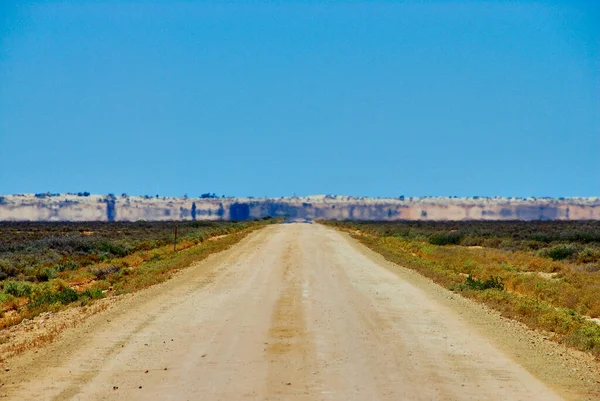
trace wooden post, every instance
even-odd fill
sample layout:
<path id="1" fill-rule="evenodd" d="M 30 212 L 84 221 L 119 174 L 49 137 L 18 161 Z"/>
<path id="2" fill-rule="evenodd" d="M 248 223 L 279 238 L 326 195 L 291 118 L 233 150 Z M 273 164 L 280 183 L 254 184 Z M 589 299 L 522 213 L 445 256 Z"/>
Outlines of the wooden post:
<path id="1" fill-rule="evenodd" d="M 174 251 L 172 252 L 176 252 L 177 241 L 177 237 L 178 227 L 176 224 L 174 231 Z"/>

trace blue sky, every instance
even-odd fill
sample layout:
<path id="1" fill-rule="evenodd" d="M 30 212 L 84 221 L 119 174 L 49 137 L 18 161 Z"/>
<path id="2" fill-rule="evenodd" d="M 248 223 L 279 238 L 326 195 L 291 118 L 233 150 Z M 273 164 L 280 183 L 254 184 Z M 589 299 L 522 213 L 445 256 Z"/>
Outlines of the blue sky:
<path id="1" fill-rule="evenodd" d="M 65 192 L 121 193 L 178 196 L 211 192 L 236 196 L 268 196 L 332 194 L 371 196 L 475 196 L 600 196 L 600 5 L 594 1 L 480 1 L 328 2 L 213 2 L 5 1 L 0 3 L 0 193 Z"/>

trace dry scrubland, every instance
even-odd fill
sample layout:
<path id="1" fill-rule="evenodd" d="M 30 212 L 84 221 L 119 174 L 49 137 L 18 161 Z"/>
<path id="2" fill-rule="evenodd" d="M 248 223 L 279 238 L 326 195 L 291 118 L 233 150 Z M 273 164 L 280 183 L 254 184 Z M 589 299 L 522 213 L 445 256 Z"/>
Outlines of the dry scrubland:
<path id="1" fill-rule="evenodd" d="M 505 316 L 518 320 L 533 328 L 549 332 L 557 340 L 581 350 L 600 356 L 600 293 L 600 221 L 572 222 L 389 222 L 343 222 L 327 221 L 328 225 L 347 231 L 364 244 L 394 262 L 417 271 L 445 287 L 482 302 L 499 311 Z"/>
<path id="2" fill-rule="evenodd" d="M 198 269 L 186 269 L 182 276 L 118 302 L 106 296 L 130 293 L 166 280 L 176 271 L 240 241 L 252 231 L 279 220 L 267 219 L 241 222 L 35 223 L 0 223 L 0 329 L 0 353 L 5 359 L 52 340 L 58 333 L 100 311 L 114 307 L 113 314 L 123 313 L 122 320 L 147 318 L 159 327 L 174 316 L 179 304 L 214 313 L 214 328 L 228 332 L 217 349 L 229 350 L 242 331 L 252 329 L 258 334 L 243 337 L 253 344 L 269 344 L 280 337 L 285 351 L 280 362 L 288 368 L 290 354 L 307 361 L 293 352 L 314 349 L 323 338 L 335 338 L 334 351 L 346 332 L 361 333 L 372 330 L 371 338 L 354 337 L 343 349 L 363 343 L 362 357 L 357 354 L 348 369 L 359 369 L 368 355 L 381 351 L 382 332 L 403 344 L 410 344 L 408 356 L 394 356 L 394 363 L 412 363 L 424 370 L 422 361 L 446 359 L 449 367 L 465 355 L 480 355 L 475 342 L 483 343 L 460 318 L 444 306 L 449 295 L 419 276 L 420 282 L 400 270 L 392 274 L 374 260 L 382 258 L 366 255 L 344 235 L 317 225 L 277 225 L 252 235 L 238 247 Z M 598 357 L 600 353 L 600 326 L 591 319 L 600 317 L 600 221 L 482 222 L 353 222 L 325 221 L 329 225 L 347 232 L 387 259 L 414 270 L 448 288 L 500 311 L 503 315 L 520 321 L 550 338 Z M 573 388 L 575 393 L 597 394 L 597 380 L 591 362 L 577 362 L 552 356 L 559 349 L 548 349 L 543 354 L 562 367 L 541 374 L 547 382 L 561 381 L 556 387 Z M 528 347 L 532 336 L 511 334 L 502 341 L 520 347 L 514 354 L 534 372 L 543 358 Z M 99 314 L 90 324 L 102 344 L 115 345 L 103 333 L 112 332 L 111 319 Z M 120 323 L 126 342 L 145 325 Z M 172 303 L 164 310 L 145 304 L 158 294 Z M 214 330 L 206 327 L 206 316 L 195 323 L 205 331 L 207 345 L 215 338 Z M 129 310 L 126 305 L 144 294 L 149 298 L 138 305 L 144 312 Z M 212 350 L 207 354 L 222 359 L 222 366 L 232 366 L 226 352 Z M 499 384 L 497 396 L 503 392 L 505 382 L 486 381 L 484 373 L 482 387 Z M 178 252 L 173 252 L 173 228 L 179 226 Z M 189 324 L 190 310 L 180 311 L 181 327 Z M 14 376 L 22 379 L 32 366 L 25 364 L 22 370 L 14 369 Z M 79 351 L 86 357 L 97 352 L 93 347 L 80 346 Z M 313 322 L 324 319 L 316 329 L 303 328 L 303 322 Z M 418 358 L 410 359 L 416 342 L 423 346 Z M 103 388 L 121 376 L 121 367 L 109 382 L 98 379 Z M 584 380 L 591 389 L 578 390 L 573 381 Z M 182 347 L 196 347 L 195 333 Z M 264 349 L 242 344 L 240 352 Z M 224 314 L 238 317 L 223 327 Z M 131 343 L 146 347 L 149 342 L 145 338 Z M 197 303 L 186 295 L 193 293 L 204 300 Z M 301 334 L 291 339 L 287 336 L 292 328 Z M 408 372 L 415 367 L 400 366 L 397 372 Z M 322 311 L 336 310 L 337 319 Z M 275 392 L 280 392 L 280 381 L 274 380 Z M 231 377 L 225 372 L 215 372 L 216 377 Z M 371 327 L 375 315 L 382 325 Z M 328 332 L 333 326 L 340 330 L 335 336 Z M 278 360 L 270 356 L 266 347 L 268 364 Z M 448 387 L 448 394 L 465 389 Z M 21 357 L 34 358 L 35 353 L 23 353 Z M 272 339 L 263 338 L 267 326 Z M 316 330 L 322 332 L 313 339 L 309 334 Z M 435 333 L 445 333 L 445 344 Z M 447 382 L 460 386 L 455 376 Z M 50 320 L 46 312 L 59 312 Z M 48 386 L 53 387 L 55 378 L 49 377 Z M 48 328 L 41 325 L 44 320 L 52 323 Z M 169 338 L 181 334 L 175 328 Z M 47 351 L 58 358 L 63 353 Z M 452 304 L 464 312 L 469 308 Z M 73 324 L 62 325 L 73 316 Z M 470 357 L 459 363 L 473 363 Z M 225 297 L 235 304 L 222 303 Z M 505 327 L 494 320 L 497 329 Z M 473 394 L 481 391 L 471 385 Z M 150 327 L 148 332 L 163 333 Z"/>
<path id="3" fill-rule="evenodd" d="M 165 280 L 174 272 L 214 252 L 220 251 L 237 242 L 250 232 L 273 221 L 269 219 L 242 222 L 157 222 L 111 223 L 94 222 L 80 223 L 18 223 L 0 222 L 0 328 L 5 328 L 19 323 L 26 318 L 30 319 L 44 312 L 55 312 L 71 305 L 84 306 L 106 296 L 128 293 Z M 178 226 L 177 253 L 173 250 L 174 226 Z"/>
<path id="4" fill-rule="evenodd" d="M 544 339 L 541 335 L 446 290 L 413 271 L 391 264 L 347 235 L 317 224 L 275 224 L 252 233 L 236 246 L 185 269 L 167 281 L 127 296 L 97 301 L 91 308 L 110 303 L 105 310 L 87 319 L 46 346 L 2 362 L 0 396 L 15 399 L 67 399 L 156 400 L 173 399 L 236 400 L 249 398 L 263 400 L 482 400 L 599 400 L 600 391 L 597 381 L 600 374 L 592 357 Z M 70 308 L 53 315 L 52 319 L 85 308 Z"/>

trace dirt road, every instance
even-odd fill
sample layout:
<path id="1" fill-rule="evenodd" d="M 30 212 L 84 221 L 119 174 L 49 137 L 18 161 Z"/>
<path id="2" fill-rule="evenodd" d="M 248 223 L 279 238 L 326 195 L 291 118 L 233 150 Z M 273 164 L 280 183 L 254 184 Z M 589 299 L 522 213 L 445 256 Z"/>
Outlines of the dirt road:
<path id="1" fill-rule="evenodd" d="M 2 373 L 3 391 L 11 399 L 144 400 L 556 400 L 561 398 L 494 344 L 458 310 L 440 301 L 442 292 L 434 293 L 394 273 L 347 236 L 317 224 L 289 224 L 269 227 L 251 235 L 236 247 L 189 268 L 167 282 L 116 303 L 113 308 L 89 319 L 82 325 L 63 334 L 57 341 L 35 352 L 29 352 L 10 362 L 10 371 Z M 443 292 L 444 297 L 454 296 L 449 292 Z"/>

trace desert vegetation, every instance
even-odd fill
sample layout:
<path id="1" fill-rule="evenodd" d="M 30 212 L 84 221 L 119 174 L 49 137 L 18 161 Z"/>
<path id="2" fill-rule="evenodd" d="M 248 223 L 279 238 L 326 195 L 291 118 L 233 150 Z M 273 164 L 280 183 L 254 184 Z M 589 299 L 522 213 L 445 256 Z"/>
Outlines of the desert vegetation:
<path id="1" fill-rule="evenodd" d="M 72 304 L 84 305 L 111 294 L 120 294 L 134 291 L 165 280 L 175 271 L 214 252 L 224 249 L 238 241 L 251 231 L 273 221 L 269 217 L 265 219 L 241 222 L 208 221 L 198 222 L 91 222 L 81 223 L 63 222 L 59 223 L 41 222 L 0 222 L 0 329 L 47 311 L 55 311 Z M 177 226 L 178 234 L 177 246 L 174 250 L 174 230 Z"/>
<path id="2" fill-rule="evenodd" d="M 427 222 L 423 221 L 375 222 L 327 221 L 326 224 L 349 232 L 363 243 L 391 261 L 415 270 L 440 284 L 465 296 L 482 302 L 501 312 L 504 316 L 518 320 L 533 328 L 547 331 L 558 340 L 579 349 L 600 355 L 600 327 L 597 323 L 600 316 L 600 221 L 503 221 Z"/>

